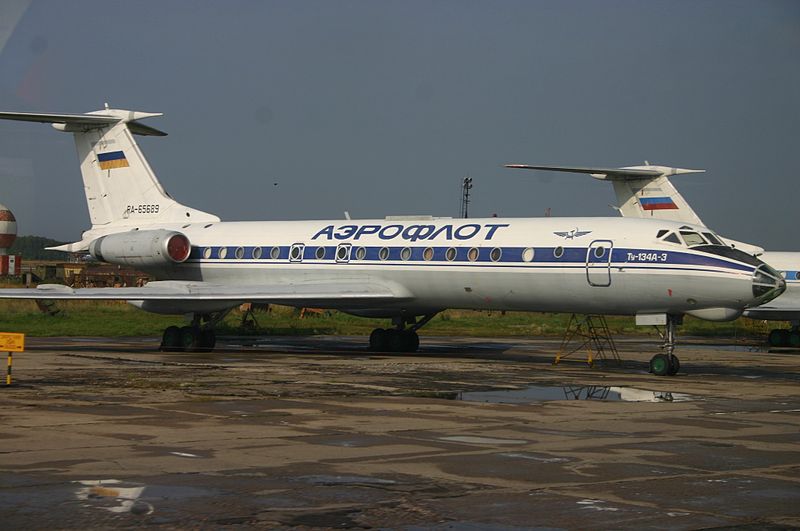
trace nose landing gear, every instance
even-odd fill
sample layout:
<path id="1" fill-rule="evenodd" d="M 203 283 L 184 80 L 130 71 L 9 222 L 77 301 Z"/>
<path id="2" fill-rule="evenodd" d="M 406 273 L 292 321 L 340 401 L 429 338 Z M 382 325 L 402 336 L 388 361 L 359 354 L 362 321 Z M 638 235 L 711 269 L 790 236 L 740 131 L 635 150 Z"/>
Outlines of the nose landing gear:
<path id="1" fill-rule="evenodd" d="M 432 313 L 424 316 L 421 320 L 417 321 L 415 316 L 410 317 L 402 316 L 393 318 L 393 323 L 396 327 L 387 329 L 378 328 L 372 331 L 369 340 L 369 347 L 371 351 L 380 352 L 417 352 L 419 345 L 419 337 L 416 331 L 429 322 L 437 313 Z M 411 325 L 407 329 L 406 325 Z"/>
<path id="2" fill-rule="evenodd" d="M 678 357 L 673 354 L 675 346 L 675 327 L 683 321 L 680 316 L 667 315 L 665 329 L 662 335 L 664 342 L 662 346 L 663 352 L 655 355 L 650 361 L 649 368 L 651 373 L 658 376 L 662 376 L 666 375 L 673 376 L 679 372 L 680 364 Z"/>

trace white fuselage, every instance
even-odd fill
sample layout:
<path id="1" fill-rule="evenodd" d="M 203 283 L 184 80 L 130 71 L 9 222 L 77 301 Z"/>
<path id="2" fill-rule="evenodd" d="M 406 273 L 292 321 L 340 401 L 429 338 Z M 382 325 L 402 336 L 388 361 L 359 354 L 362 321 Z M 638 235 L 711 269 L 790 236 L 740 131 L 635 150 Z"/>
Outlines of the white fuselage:
<path id="1" fill-rule="evenodd" d="M 160 226 L 184 233 L 193 245 L 190 258 L 182 264 L 150 270 L 160 279 L 201 281 L 218 284 L 301 283 L 349 280 L 389 285 L 402 300 L 379 307 L 328 306 L 370 315 L 422 314 L 446 308 L 491 309 L 617 314 L 682 313 L 705 308 L 742 308 L 753 301 L 752 281 L 755 266 L 741 261 L 664 243 L 655 238 L 659 229 L 678 227 L 672 222 L 615 218 L 524 218 L 441 219 L 229 222 Z"/>

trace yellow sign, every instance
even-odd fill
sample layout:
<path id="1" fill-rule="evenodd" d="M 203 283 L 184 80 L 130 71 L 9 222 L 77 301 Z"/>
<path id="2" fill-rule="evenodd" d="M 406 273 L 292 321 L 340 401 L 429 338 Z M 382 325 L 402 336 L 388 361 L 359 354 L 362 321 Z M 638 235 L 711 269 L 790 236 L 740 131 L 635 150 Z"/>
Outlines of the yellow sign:
<path id="1" fill-rule="evenodd" d="M 24 341 L 25 335 L 18 333 L 0 333 L 0 352 L 24 352 Z"/>

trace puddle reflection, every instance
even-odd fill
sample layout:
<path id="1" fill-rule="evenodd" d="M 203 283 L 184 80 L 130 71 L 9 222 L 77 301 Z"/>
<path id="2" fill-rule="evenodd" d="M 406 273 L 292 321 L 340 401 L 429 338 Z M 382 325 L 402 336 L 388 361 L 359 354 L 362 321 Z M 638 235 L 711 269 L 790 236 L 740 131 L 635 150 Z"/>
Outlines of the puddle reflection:
<path id="1" fill-rule="evenodd" d="M 692 395 L 660 391 L 656 391 L 625 387 L 601 386 L 532 386 L 522 389 L 481 391 L 477 392 L 459 392 L 457 400 L 491 403 L 522 404 L 546 401 L 581 400 L 615 401 L 634 402 L 678 402 L 696 400 Z"/>

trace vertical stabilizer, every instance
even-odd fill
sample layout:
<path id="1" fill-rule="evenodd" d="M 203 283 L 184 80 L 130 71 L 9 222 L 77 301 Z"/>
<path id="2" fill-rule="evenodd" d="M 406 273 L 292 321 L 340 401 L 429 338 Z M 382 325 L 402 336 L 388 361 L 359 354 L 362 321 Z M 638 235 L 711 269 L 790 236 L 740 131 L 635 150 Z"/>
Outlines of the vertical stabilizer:
<path id="1" fill-rule="evenodd" d="M 701 173 L 706 170 L 695 170 L 649 165 L 618 168 L 548 166 L 521 164 L 507 164 L 508 168 L 559 172 L 588 174 L 597 179 L 612 182 L 616 196 L 618 209 L 624 217 L 662 219 L 700 225 L 705 225 L 667 178 L 672 175 L 695 173 Z"/>
<path id="2" fill-rule="evenodd" d="M 50 123 L 59 131 L 73 133 L 75 140 L 89 213 L 93 232 L 107 228 L 119 228 L 176 222 L 192 222 L 219 221 L 219 217 L 180 204 L 166 193 L 137 144 L 133 135 L 166 136 L 162 131 L 140 124 L 138 120 L 162 115 L 158 113 L 149 113 L 106 108 L 106 109 L 85 114 L 49 114 L 0 112 L 0 119 L 6 119 Z"/>
<path id="3" fill-rule="evenodd" d="M 682 222 L 698 225 L 705 225 L 703 222 L 669 180 L 668 176 L 683 173 L 695 173 L 703 170 L 685 170 L 656 166 L 641 166 L 624 168 L 630 170 L 646 169 L 655 171 L 659 174 L 654 176 L 638 177 L 609 175 L 604 179 L 612 181 L 617 201 L 618 208 L 624 217 L 651 218 Z"/>

